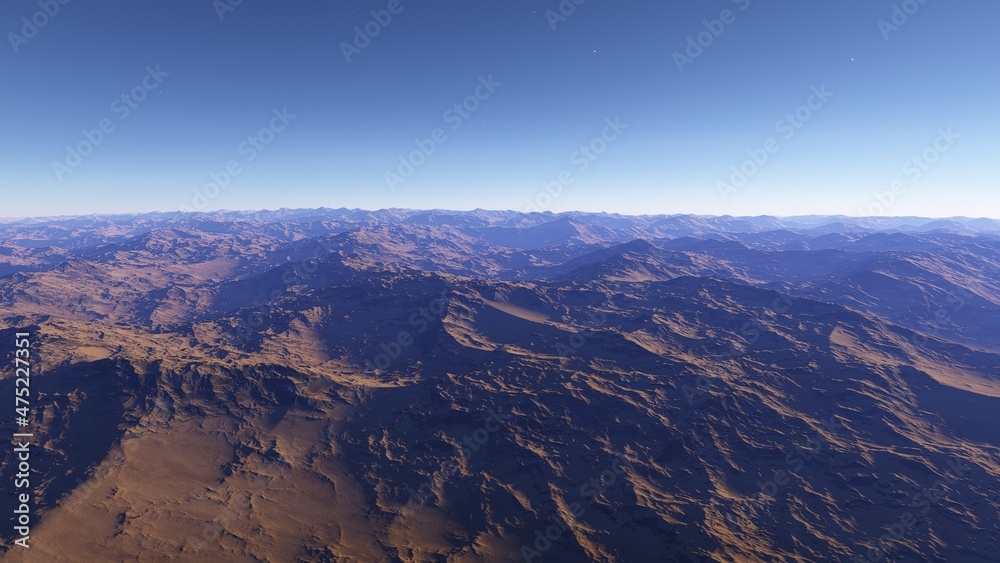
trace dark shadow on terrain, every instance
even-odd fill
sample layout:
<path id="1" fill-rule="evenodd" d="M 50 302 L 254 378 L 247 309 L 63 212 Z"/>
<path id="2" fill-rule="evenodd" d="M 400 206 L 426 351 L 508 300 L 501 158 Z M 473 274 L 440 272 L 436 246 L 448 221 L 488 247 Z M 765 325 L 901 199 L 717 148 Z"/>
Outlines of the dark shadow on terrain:
<path id="1" fill-rule="evenodd" d="M 144 388 L 130 364 L 112 359 L 60 367 L 48 373 L 33 372 L 31 382 L 31 409 L 30 426 L 20 430 L 10 418 L 4 421 L 4 435 L 9 436 L 15 432 L 31 432 L 31 485 L 33 489 L 33 527 L 37 527 L 39 517 L 87 480 L 89 471 L 102 462 L 120 441 L 127 426 L 127 414 L 137 393 Z M 11 448 L 4 448 L 0 470 L 6 479 L 16 473 L 16 459 Z M 14 397 L 15 378 L 8 377 L 0 381 L 0 397 Z M 15 492 L 12 486 L 5 486 L 0 501 L 5 507 L 13 506 Z M 5 526 L 0 537 L 6 543 L 12 540 L 12 530 Z"/>

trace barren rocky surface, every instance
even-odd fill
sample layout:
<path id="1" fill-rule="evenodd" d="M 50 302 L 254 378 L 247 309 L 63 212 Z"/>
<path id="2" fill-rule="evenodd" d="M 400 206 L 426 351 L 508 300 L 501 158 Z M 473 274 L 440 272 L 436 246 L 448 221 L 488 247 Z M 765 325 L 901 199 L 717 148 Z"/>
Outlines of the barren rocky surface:
<path id="1" fill-rule="evenodd" d="M 31 561 L 1000 561 L 1000 428 L 993 422 L 1000 405 L 1000 222 L 887 219 L 654 216 L 322 210 L 34 219 L 0 224 L 0 354 L 12 366 L 14 332 L 35 334 L 35 487 L 38 506 L 30 550 L 6 551 L 7 561 Z M 12 370 L 3 370 L 0 397 L 13 397 Z M 6 482 L 13 466 L 7 451 L 1 463 Z"/>

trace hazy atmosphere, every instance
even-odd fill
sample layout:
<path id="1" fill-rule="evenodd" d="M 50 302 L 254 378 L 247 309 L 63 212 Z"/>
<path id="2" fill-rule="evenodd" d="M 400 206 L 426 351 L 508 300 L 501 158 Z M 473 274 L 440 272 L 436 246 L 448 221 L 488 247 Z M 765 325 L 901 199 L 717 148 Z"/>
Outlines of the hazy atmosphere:
<path id="1" fill-rule="evenodd" d="M 744 0 L 611 2 L 572 0 L 390 2 L 382 1 L 57 1 L 51 17 L 35 2 L 3 2 L 0 13 L 9 45 L 0 51 L 0 67 L 7 79 L 0 101 L 8 110 L 0 183 L 13 192 L 32 195 L 4 201 L 0 214 L 7 217 L 87 213 L 300 207 L 495 209 L 640 213 L 897 215 L 1000 217 L 1000 193 L 995 166 L 1000 118 L 995 102 L 998 4 L 990 0 L 809 2 Z"/>
<path id="2" fill-rule="evenodd" d="M 0 148 L 0 406 L 0 561 L 18 563 L 169 561 L 220 563 L 742 563 L 911 562 L 1000 563 L 1000 206 L 997 80 L 1000 4 L 994 0 L 617 0 L 6 0 L 0 7 L 3 132 Z"/>

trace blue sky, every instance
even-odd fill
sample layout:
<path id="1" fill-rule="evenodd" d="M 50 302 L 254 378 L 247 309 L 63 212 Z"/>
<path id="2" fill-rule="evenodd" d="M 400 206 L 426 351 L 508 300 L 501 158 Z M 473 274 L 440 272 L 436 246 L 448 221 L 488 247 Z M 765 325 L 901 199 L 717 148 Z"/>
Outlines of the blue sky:
<path id="1" fill-rule="evenodd" d="M 924 215 L 1000 216 L 1000 186 L 995 169 L 1000 121 L 996 101 L 999 5 L 992 0 L 803 2 L 798 0 L 628 1 L 491 0 L 255 1 L 108 0 L 97 2 L 7 1 L 0 8 L 0 67 L 6 80 L 0 94 L 7 124 L 0 139 L 1 216 L 20 216 L 190 209 L 312 207 L 584 210 L 629 213 Z"/>

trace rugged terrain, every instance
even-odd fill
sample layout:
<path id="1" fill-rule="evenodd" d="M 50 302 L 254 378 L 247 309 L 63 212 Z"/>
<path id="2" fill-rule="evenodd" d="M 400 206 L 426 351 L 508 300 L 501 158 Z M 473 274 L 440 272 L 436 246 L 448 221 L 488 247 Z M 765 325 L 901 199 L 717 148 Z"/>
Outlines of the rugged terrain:
<path id="1" fill-rule="evenodd" d="M 36 516 L 29 550 L 11 549 L 12 532 L 4 528 L 6 559 L 14 561 L 876 561 L 1000 561 L 1000 428 L 993 422 L 1000 403 L 1000 222 L 985 220 L 722 217 L 322 209 L 33 219 L 0 223 L 0 351 L 4 364 L 0 397 L 13 397 L 14 332 L 33 333 Z M 5 505 L 12 505 L 13 456 L 7 447 L 3 460 Z"/>

